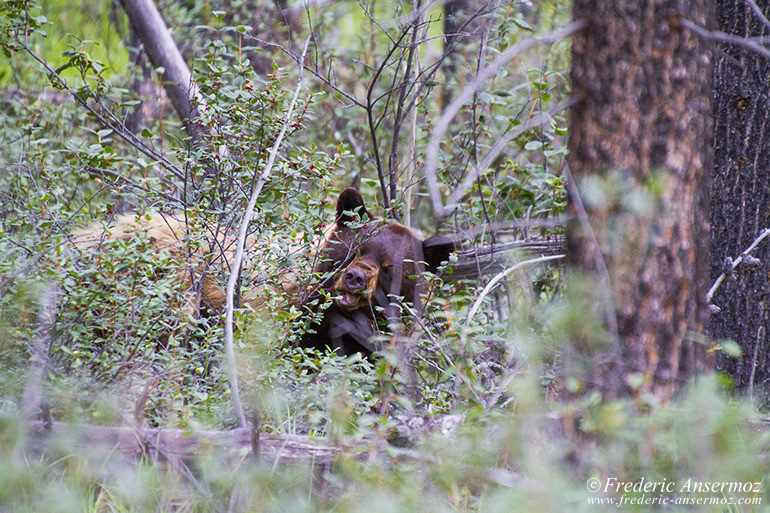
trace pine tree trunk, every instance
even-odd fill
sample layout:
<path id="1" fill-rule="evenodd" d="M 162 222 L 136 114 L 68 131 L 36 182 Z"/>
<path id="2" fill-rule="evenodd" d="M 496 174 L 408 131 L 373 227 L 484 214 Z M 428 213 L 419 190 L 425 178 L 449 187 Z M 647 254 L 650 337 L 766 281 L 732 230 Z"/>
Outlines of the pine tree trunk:
<path id="1" fill-rule="evenodd" d="M 593 357 L 593 385 L 610 397 L 620 393 L 653 393 L 666 401 L 693 371 L 705 365 L 704 347 L 689 340 L 705 330 L 705 298 L 708 261 L 707 188 L 711 162 L 708 149 L 710 124 L 710 58 L 707 45 L 679 22 L 684 17 L 704 27 L 710 17 L 708 0 L 638 0 L 574 0 L 574 20 L 586 20 L 587 26 L 573 41 L 572 87 L 579 104 L 572 110 L 568 162 L 598 242 L 575 224 L 568 235 L 569 265 L 594 284 L 611 283 L 611 296 L 604 321 L 609 328 L 610 356 Z M 592 341 L 573 340 L 578 348 Z M 580 212 L 573 194 L 572 212 Z"/>
<path id="2" fill-rule="evenodd" d="M 714 280 L 724 269 L 725 260 L 729 257 L 734 259 L 747 249 L 761 232 L 770 226 L 770 81 L 770 63 L 766 58 L 735 44 L 722 44 L 715 54 L 714 85 L 715 168 L 712 181 L 713 196 L 711 213 L 712 235 L 711 265 Z M 718 355 L 717 367 L 733 376 L 739 389 L 748 391 L 766 407 L 770 401 L 770 324 L 770 240 L 766 239 L 752 253 L 760 262 L 737 267 L 733 279 L 725 280 L 711 300 L 720 310 L 711 317 L 711 334 L 716 339 L 733 339 L 739 344 L 743 352 L 740 358 Z M 770 30 L 759 19 L 745 0 L 720 0 L 717 4 L 718 30 L 741 37 L 768 37 Z M 765 16 L 770 16 L 770 1 L 757 1 Z"/>

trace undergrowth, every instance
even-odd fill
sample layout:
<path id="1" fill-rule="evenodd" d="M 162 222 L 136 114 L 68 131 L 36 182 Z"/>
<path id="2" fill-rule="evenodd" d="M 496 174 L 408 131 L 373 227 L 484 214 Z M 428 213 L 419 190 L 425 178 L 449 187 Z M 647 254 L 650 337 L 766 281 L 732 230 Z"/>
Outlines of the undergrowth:
<path id="1" fill-rule="evenodd" d="M 102 64 L 87 41 L 65 50 L 39 78 L 56 90 L 31 82 L 27 71 L 49 21 L 40 10 L 23 1 L 4 4 L 3 43 L 12 60 L 8 70 L 24 87 L 0 98 L 0 463 L 0 511 L 594 511 L 603 507 L 592 499 L 626 499 L 623 509 L 646 510 L 641 492 L 621 492 L 614 483 L 674 482 L 678 493 L 656 494 L 661 499 L 761 499 L 761 504 L 726 502 L 671 505 L 675 511 L 765 511 L 767 491 L 733 494 L 681 491 L 688 481 L 765 483 L 768 436 L 756 411 L 724 390 L 723 380 L 710 374 L 688 384 L 670 405 L 645 399 L 608 401 L 588 388 L 585 368 L 607 336 L 589 308 L 565 291 L 563 267 L 556 263 L 524 266 L 485 295 L 480 292 L 492 276 L 528 258 L 522 254 L 462 276 L 453 275 L 457 259 L 427 278 L 433 287 L 422 316 L 410 318 L 399 342 L 385 328 L 378 334 L 386 349 L 371 358 L 297 348 L 296 339 L 312 322 L 285 294 L 286 277 L 310 289 L 325 278 L 313 273 L 317 250 L 334 215 L 334 198 L 344 186 L 357 185 L 375 214 L 403 219 L 421 230 L 459 235 L 464 249 L 525 238 L 559 239 L 564 228 L 548 221 L 565 213 L 566 197 L 560 163 L 565 154 L 565 117 L 555 106 L 566 97 L 566 44 L 522 60 L 463 105 L 440 151 L 439 188 L 448 193 L 472 172 L 498 139 L 524 126 L 509 143 L 518 151 L 489 161 L 453 215 L 436 226 L 422 176 L 423 156 L 443 106 L 473 72 L 516 41 L 566 19 L 566 8 L 557 2 L 508 4 L 481 14 L 464 29 L 488 31 L 457 50 L 452 67 L 412 82 L 402 66 L 410 47 L 392 44 L 407 17 L 402 4 L 379 5 L 371 12 L 351 4 L 311 8 L 316 62 L 291 119 L 284 119 L 298 75 L 296 64 L 273 45 L 269 60 L 254 38 L 268 33 L 290 49 L 294 26 L 276 27 L 239 1 L 226 13 L 218 1 L 188 9 L 181 4 L 161 4 L 183 40 L 205 102 L 195 123 L 202 136 L 193 141 L 173 114 L 145 115 L 130 84 L 138 75 Z M 76 442 L 77 423 L 226 431 L 237 426 L 224 365 L 222 315 L 204 308 L 179 273 L 201 268 L 223 234 L 233 233 L 282 123 L 290 125 L 273 176 L 260 196 L 249 232 L 250 254 L 240 278 L 239 295 L 264 297 L 264 309 L 239 308 L 236 313 L 236 354 L 243 400 L 264 435 L 307 435 L 331 440 L 341 452 L 333 463 L 286 463 L 214 447 L 181 462 L 151 454 L 127 455 L 115 448 Z M 76 244 L 81 230 L 109 229 L 122 214 L 150 218 L 159 212 L 185 221 L 184 250 L 157 250 L 141 228 L 128 240 L 111 240 L 95 249 Z M 22 417 L 41 341 L 46 352 L 41 411 Z M 412 43 L 428 57 L 442 51 L 436 19 L 426 15 Z M 28 422 L 68 421 L 74 433 L 40 439 Z M 46 332 L 41 299 L 54 286 L 57 292 L 54 330 Z M 232 270 L 211 265 L 210 279 L 223 286 Z M 407 366 L 395 343 L 404 341 L 411 351 Z M 150 106 L 154 113 L 171 110 L 162 99 Z M 572 347 L 575 332 L 592 347 Z M 340 35 L 338 27 L 359 27 L 354 35 Z M 156 70 L 145 69 L 158 94 Z M 527 125 L 534 112 L 544 115 L 539 123 Z M 397 188 L 382 187 L 392 172 Z M 96 115 L 112 121 L 111 128 L 97 122 Z M 274 4 L 255 2 L 272 14 Z"/>

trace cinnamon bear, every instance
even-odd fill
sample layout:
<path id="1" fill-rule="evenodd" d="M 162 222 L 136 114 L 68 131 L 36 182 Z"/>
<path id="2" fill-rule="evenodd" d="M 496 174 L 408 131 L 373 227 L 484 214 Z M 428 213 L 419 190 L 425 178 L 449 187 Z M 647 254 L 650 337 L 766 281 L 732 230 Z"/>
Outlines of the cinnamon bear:
<path id="1" fill-rule="evenodd" d="M 312 325 L 310 330 L 301 338 L 301 345 L 322 350 L 327 347 L 347 355 L 358 352 L 368 354 L 380 349 L 371 340 L 377 321 L 400 322 L 402 301 L 419 316 L 423 309 L 422 300 L 427 292 L 427 283 L 422 273 L 427 270 L 435 273 L 442 262 L 448 260 L 450 254 L 455 248 L 451 238 L 440 236 L 422 240 L 404 225 L 375 218 L 366 209 L 362 195 L 355 188 L 347 188 L 340 195 L 337 202 L 336 224 L 321 250 L 321 263 L 315 268 L 324 278 L 320 287 L 332 297 L 332 304 L 324 311 L 322 320 Z"/>
<path id="2" fill-rule="evenodd" d="M 320 289 L 332 298 L 331 305 L 321 312 L 321 318 L 300 339 L 300 345 L 323 350 L 327 347 L 347 355 L 358 352 L 369 354 L 379 349 L 370 341 L 378 321 L 400 322 L 402 316 L 398 310 L 404 303 L 417 314 L 422 312 L 422 300 L 428 289 L 422 273 L 426 270 L 434 272 L 454 249 L 454 245 L 447 237 L 433 237 L 423 241 L 408 228 L 398 223 L 374 218 L 365 207 L 361 194 L 355 188 L 347 188 L 338 197 L 335 224 L 320 250 L 319 264 L 314 268 L 323 278 L 319 287 L 303 297 L 294 276 L 281 276 L 281 288 L 292 305 L 305 305 L 319 314 Z M 228 272 L 234 251 L 235 236 L 223 229 L 197 237 L 202 243 L 193 251 L 188 244 L 191 234 L 201 230 L 173 217 L 157 214 L 150 216 L 121 216 L 108 231 L 98 224 L 76 233 L 73 242 L 81 250 L 104 250 L 103 242 L 133 239 L 139 233 L 145 233 L 154 251 L 169 251 L 179 263 L 179 268 L 168 271 L 177 273 L 178 280 L 185 292 L 181 303 L 184 314 L 194 316 L 201 308 L 217 314 L 224 310 L 225 296 L 221 281 L 215 278 L 221 270 Z M 250 288 L 239 301 L 257 311 L 262 309 L 266 299 L 258 289 Z M 247 250 L 254 249 L 255 241 L 248 241 Z"/>
<path id="3" fill-rule="evenodd" d="M 81 250 L 110 252 L 110 245 L 118 241 L 134 241 L 140 236 L 146 237 L 147 244 L 157 254 L 167 251 L 178 265 L 173 269 L 164 268 L 165 272 L 176 273 L 183 292 L 180 304 L 186 316 L 195 316 L 200 309 L 215 313 L 222 313 L 225 303 L 225 292 L 217 275 L 222 271 L 229 272 L 236 245 L 236 233 L 220 227 L 207 230 L 200 226 L 191 226 L 186 222 L 166 214 L 156 213 L 149 215 L 121 215 L 106 229 L 99 223 L 75 232 L 72 239 L 73 246 Z M 250 290 L 241 300 L 241 304 L 248 304 L 254 309 L 260 308 L 265 299 Z"/>

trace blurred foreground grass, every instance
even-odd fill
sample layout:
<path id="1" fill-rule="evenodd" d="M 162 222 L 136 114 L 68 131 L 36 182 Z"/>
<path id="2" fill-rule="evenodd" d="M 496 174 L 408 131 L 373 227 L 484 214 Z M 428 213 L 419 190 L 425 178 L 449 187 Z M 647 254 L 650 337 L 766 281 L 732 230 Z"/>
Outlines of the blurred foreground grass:
<path id="1" fill-rule="evenodd" d="M 243 453 L 213 449 L 179 464 L 163 459 L 129 458 L 114 447 L 77 445 L 66 436 L 46 440 L 30 437 L 24 422 L 7 402 L 0 420 L 0 512 L 83 511 L 248 511 L 433 512 L 444 511 L 525 512 L 618 510 L 618 506 L 593 504 L 598 499 L 624 500 L 621 511 L 768 511 L 767 483 L 769 430 L 749 404 L 727 397 L 713 376 L 702 376 L 672 404 L 641 412 L 632 401 L 603 402 L 588 395 L 579 400 L 549 406 L 538 400 L 518 400 L 515 406 L 469 418 L 454 433 L 428 435 L 406 450 L 393 447 L 377 437 L 377 429 L 361 430 L 360 447 L 344 449 L 331 466 L 277 462 L 270 458 L 259 459 Z M 512 390 L 523 395 L 537 389 L 533 377 L 522 375 L 512 382 Z M 644 483 L 669 483 L 666 493 L 643 493 Z M 733 486 L 714 491 L 717 483 L 751 483 L 750 489 Z M 648 504 L 653 497 L 669 504 Z M 704 503 L 678 505 L 676 500 Z M 633 504 L 645 498 L 647 505 Z M 704 492 L 704 482 L 712 487 Z"/>

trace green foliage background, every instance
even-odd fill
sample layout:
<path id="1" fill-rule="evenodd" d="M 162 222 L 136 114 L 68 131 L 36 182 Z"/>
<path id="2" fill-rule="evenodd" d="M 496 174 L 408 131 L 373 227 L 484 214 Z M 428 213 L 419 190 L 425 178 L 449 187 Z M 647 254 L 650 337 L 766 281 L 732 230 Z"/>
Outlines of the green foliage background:
<path id="1" fill-rule="evenodd" d="M 161 90 L 157 73 L 142 59 L 130 60 L 128 23 L 116 5 L 46 2 L 27 11 L 25 2 L 7 2 L 2 8 L 6 59 L 0 63 L 0 210 L 0 511 L 565 511 L 596 511 L 590 500 L 620 495 L 591 493 L 587 480 L 765 481 L 768 437 L 752 407 L 725 394 L 723 381 L 711 375 L 685 386 L 674 404 L 660 405 L 653 396 L 609 402 L 589 390 L 592 359 L 606 337 L 598 321 L 568 294 L 595 294 L 591 284 L 574 284 L 566 294 L 560 267 L 529 267 L 487 298 L 477 316 L 465 318 L 486 280 L 431 280 L 436 285 L 420 327 L 408 341 L 416 356 L 408 373 L 394 350 L 372 360 L 303 350 L 293 344 L 310 320 L 275 289 L 289 269 L 311 286 L 323 277 L 313 275 L 313 252 L 332 217 L 335 193 L 355 183 L 378 214 L 386 215 L 373 151 L 392 147 L 396 96 L 403 79 L 402 52 L 389 52 L 411 8 L 393 1 L 364 6 L 348 1 L 314 7 L 285 25 L 273 1 L 163 2 L 158 4 L 208 103 L 199 120 L 206 134 L 200 144 L 191 144 Z M 141 229 L 130 242 L 112 241 L 98 251 L 80 251 L 71 241 L 83 227 L 112 224 L 119 214 L 173 213 L 194 225 L 185 242 L 194 250 L 211 244 L 212 234 L 234 228 L 284 117 L 298 77 L 296 64 L 288 55 L 307 35 L 307 19 L 313 25 L 317 74 L 309 72 L 273 177 L 259 200 L 250 232 L 254 249 L 243 272 L 242 293 L 257 292 L 269 297 L 265 312 L 238 310 L 236 342 L 242 389 L 250 412 L 260 411 L 264 433 L 323 435 L 349 448 L 321 478 L 312 466 L 278 465 L 233 454 L 201 454 L 183 475 L 148 457 L 133 462 L 116 453 L 72 450 L 65 436 L 34 452 L 20 413 L 35 341 L 40 339 L 40 298 L 52 283 L 60 288 L 44 396 L 48 415 L 60 421 L 113 425 L 138 421 L 147 426 L 226 429 L 236 425 L 222 359 L 222 328 L 219 316 L 186 312 L 177 273 L 179 254 L 154 250 Z M 392 208 L 425 232 L 467 233 L 482 224 L 549 218 L 564 213 L 566 202 L 560 170 L 565 151 L 565 114 L 559 110 L 547 122 L 527 129 L 484 171 L 456 214 L 437 227 L 423 186 L 413 185 L 411 203 L 406 196 L 409 177 L 402 174 Z M 441 148 L 439 175 L 443 192 L 453 189 L 500 137 L 567 98 L 568 44 L 563 42 L 518 58 L 463 107 Z M 398 139 L 401 168 L 419 168 L 447 92 L 456 93 L 478 69 L 517 41 L 567 22 L 569 6 L 558 2 L 507 2 L 480 17 L 455 54 L 456 73 L 441 69 L 416 96 L 414 138 L 404 129 Z M 439 6 L 427 11 L 419 58 L 426 64 L 443 50 Z M 408 428 L 415 419 L 426 422 L 454 417 L 460 427 L 450 433 Z M 768 508 L 764 485 L 760 505 L 705 504 L 698 511 L 759 511 Z M 537 229 L 493 235 L 558 237 L 561 229 Z M 31 30 L 27 38 L 14 39 L 7 30 L 21 22 Z M 384 100 L 362 109 L 367 90 Z M 575 331 L 591 343 L 577 348 L 569 342 Z M 478 244 L 490 243 L 493 234 L 467 235 Z M 113 129 L 96 120 L 98 115 L 114 120 Z M 383 121 L 370 131 L 368 114 Z M 224 268 L 214 277 L 222 283 L 229 275 Z"/>

